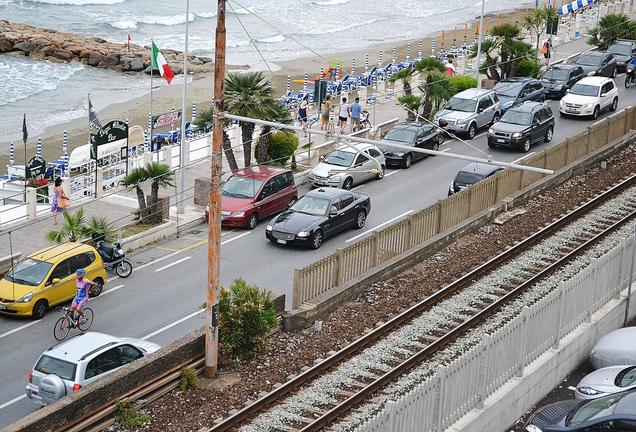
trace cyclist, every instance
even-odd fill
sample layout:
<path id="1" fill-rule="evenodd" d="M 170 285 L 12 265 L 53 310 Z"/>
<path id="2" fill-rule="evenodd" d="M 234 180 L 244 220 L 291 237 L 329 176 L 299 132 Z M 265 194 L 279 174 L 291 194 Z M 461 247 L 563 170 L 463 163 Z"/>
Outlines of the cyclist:
<path id="1" fill-rule="evenodd" d="M 71 304 L 71 309 L 73 312 L 73 319 L 75 319 L 75 313 L 76 311 L 79 315 L 78 319 L 82 319 L 84 316 L 83 308 L 89 298 L 89 286 L 97 286 L 97 284 L 85 278 L 86 271 L 82 268 L 76 270 L 76 281 L 77 293 Z"/>

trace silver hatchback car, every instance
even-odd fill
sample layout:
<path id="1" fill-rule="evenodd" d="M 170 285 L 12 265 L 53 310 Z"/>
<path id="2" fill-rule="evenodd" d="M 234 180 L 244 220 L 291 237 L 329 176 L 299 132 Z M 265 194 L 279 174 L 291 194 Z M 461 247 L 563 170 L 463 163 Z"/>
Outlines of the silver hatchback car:
<path id="1" fill-rule="evenodd" d="M 382 179 L 384 176 L 386 165 L 384 154 L 378 147 L 372 144 L 362 143 L 346 146 L 341 146 L 324 157 L 317 166 L 312 169 L 308 175 L 308 180 L 311 185 L 315 187 L 321 187 L 328 186 L 341 188 L 349 190 L 355 185 L 371 179 Z"/>
<path id="2" fill-rule="evenodd" d="M 26 387 L 26 396 L 37 404 L 43 406 L 48 405 L 63 397 L 72 393 L 114 371 L 136 360 L 160 349 L 159 345 L 150 342 L 128 338 L 120 338 L 96 332 L 90 332 L 79 335 L 65 342 L 52 347 L 42 354 L 33 368 L 28 374 L 28 383 Z"/>
<path id="3" fill-rule="evenodd" d="M 471 139 L 474 137 L 478 129 L 497 122 L 501 116 L 501 105 L 496 93 L 492 90 L 471 88 L 463 91 L 452 97 L 439 112 L 434 115 L 434 122 L 444 129 L 458 133 L 464 133 Z"/>

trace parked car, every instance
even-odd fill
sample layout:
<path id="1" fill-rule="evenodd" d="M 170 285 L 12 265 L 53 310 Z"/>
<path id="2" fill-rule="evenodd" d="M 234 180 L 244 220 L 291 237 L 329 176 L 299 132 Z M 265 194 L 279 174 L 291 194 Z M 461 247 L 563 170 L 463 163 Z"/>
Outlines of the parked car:
<path id="1" fill-rule="evenodd" d="M 293 172 L 288 169 L 263 166 L 256 166 L 237 171 L 222 185 L 222 225 L 229 227 L 241 227 L 249 229 L 254 229 L 260 220 L 281 212 L 296 201 L 298 197 L 297 187 L 295 184 Z M 205 210 L 206 220 L 209 220 L 209 204 Z"/>
<path id="2" fill-rule="evenodd" d="M 589 76 L 597 76 L 616 77 L 617 71 L 617 65 L 616 60 L 611 53 L 601 51 L 589 51 L 579 56 L 575 63 L 583 68 L 585 74 Z"/>
<path id="3" fill-rule="evenodd" d="M 307 177 L 310 184 L 314 187 L 328 186 L 341 188 L 349 190 L 356 185 L 371 179 L 383 179 L 386 166 L 385 158 L 381 150 L 373 144 L 361 143 L 339 147 L 330 153 L 320 161 L 318 165 L 311 169 Z"/>
<path id="4" fill-rule="evenodd" d="M 622 39 L 617 39 L 613 44 L 608 47 L 607 52 L 613 55 L 616 60 L 616 63 L 618 72 L 625 72 L 627 65 L 636 54 L 636 41 L 632 40 Z"/>
<path id="5" fill-rule="evenodd" d="M 50 348 L 39 356 L 32 370 L 28 372 L 28 382 L 25 389 L 26 396 L 37 404 L 43 406 L 48 405 L 76 391 L 134 361 L 150 354 L 160 349 L 159 345 L 146 341 L 128 338 L 120 338 L 96 332 L 90 332 L 78 335 L 70 340 Z"/>
<path id="6" fill-rule="evenodd" d="M 34 253 L 17 263 L 0 281 L 0 313 L 5 315 L 20 316 L 30 316 L 36 319 L 42 319 L 50 307 L 73 299 L 77 292 L 75 273 L 77 269 L 82 268 L 86 269 L 86 277 L 97 283 L 98 287 L 92 287 L 90 291 L 90 297 L 99 296 L 107 277 L 103 262 L 100 256 L 92 246 L 82 243 L 69 242 L 64 244 L 47 248 Z"/>
<path id="7" fill-rule="evenodd" d="M 503 167 L 479 163 L 470 163 L 461 169 L 456 175 L 449 187 L 448 196 L 450 196 L 484 179 L 493 175 L 497 172 L 503 169 Z"/>
<path id="8" fill-rule="evenodd" d="M 636 388 L 636 366 L 613 366 L 599 369 L 585 376 L 578 384 L 575 391 L 575 399 L 596 399 L 608 395 Z"/>
<path id="9" fill-rule="evenodd" d="M 595 431 L 632 432 L 636 429 L 636 389 L 591 400 L 569 400 L 553 403 L 541 408 L 529 417 L 525 427 L 526 432 L 591 432 Z"/>
<path id="10" fill-rule="evenodd" d="M 615 111 L 618 105 L 618 90 L 613 79 L 601 77 L 585 77 L 575 84 L 569 92 L 561 99 L 559 109 L 560 115 L 583 116 L 590 116 L 594 119 L 598 118 L 602 110 L 608 109 L 611 111 Z"/>
<path id="11" fill-rule="evenodd" d="M 470 139 L 474 138 L 477 130 L 498 121 L 501 116 L 501 111 L 500 102 L 497 95 L 493 90 L 480 89 L 471 88 L 463 91 L 452 97 L 434 117 L 434 123 L 447 130 L 457 133 L 465 133 Z"/>
<path id="12" fill-rule="evenodd" d="M 546 97 L 553 97 L 558 99 L 562 98 L 573 85 L 586 75 L 581 66 L 574 64 L 558 64 L 556 65 L 550 66 L 541 79 L 541 81 L 546 93 Z"/>
<path id="13" fill-rule="evenodd" d="M 555 122 L 551 108 L 548 104 L 535 102 L 526 102 L 523 104 L 512 108 L 504 113 L 501 119 L 490 128 L 488 132 L 488 147 L 493 148 L 501 146 L 519 149 L 524 152 L 528 152 L 532 144 L 542 141 L 548 142 L 552 140 Z"/>
<path id="14" fill-rule="evenodd" d="M 444 139 L 443 133 L 440 129 L 429 124 L 414 122 L 404 122 L 393 127 L 384 137 L 382 141 L 388 141 L 405 146 L 433 150 L 438 150 Z M 382 144 L 378 147 L 383 151 L 387 165 L 394 166 L 396 165 L 405 168 L 409 168 L 413 162 L 429 156 L 420 152 L 411 152 Z"/>
<path id="15" fill-rule="evenodd" d="M 604 336 L 597 342 L 590 355 L 590 360 L 594 368 L 598 369 L 611 366 L 615 366 L 636 365 L 636 327 L 626 327 L 614 331 Z"/>
<path id="16" fill-rule="evenodd" d="M 514 106 L 524 103 L 526 101 L 534 101 L 541 102 L 545 101 L 545 91 L 541 82 L 534 78 L 516 77 L 509 77 L 498 82 L 493 88 L 501 104 L 501 109 L 502 113 Z"/>
<path id="17" fill-rule="evenodd" d="M 321 246 L 324 240 L 346 229 L 354 228 L 359 229 L 363 228 L 371 208 L 370 197 L 343 189 L 329 188 L 321 188 L 309 192 L 300 199 L 286 211 L 279 215 L 269 223 L 266 229 L 266 238 L 275 243 L 304 246 L 317 249 Z"/>

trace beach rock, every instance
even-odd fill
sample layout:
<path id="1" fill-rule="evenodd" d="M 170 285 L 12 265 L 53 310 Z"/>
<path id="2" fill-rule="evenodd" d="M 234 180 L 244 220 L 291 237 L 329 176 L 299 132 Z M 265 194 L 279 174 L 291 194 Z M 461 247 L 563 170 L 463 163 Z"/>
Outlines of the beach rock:
<path id="1" fill-rule="evenodd" d="M 81 59 L 81 53 L 85 50 L 83 46 L 77 45 L 68 45 L 64 48 L 71 52 L 77 56 L 79 56 Z M 87 54 L 90 55 L 90 53 Z"/>
<path id="2" fill-rule="evenodd" d="M 13 49 L 22 51 L 26 53 L 30 53 L 34 51 L 37 51 L 40 47 L 39 45 L 29 42 L 19 42 L 13 46 Z"/>
<path id="3" fill-rule="evenodd" d="M 4 54 L 10 57 L 22 57 L 26 56 L 26 53 L 23 51 L 19 51 L 13 51 L 7 52 Z"/>
<path id="4" fill-rule="evenodd" d="M 47 45 L 39 48 L 36 52 L 36 53 L 41 54 L 45 56 L 49 56 L 53 55 L 57 48 L 56 46 L 52 45 Z M 31 53 L 32 58 L 34 53 Z"/>
<path id="5" fill-rule="evenodd" d="M 195 58 L 190 61 L 190 64 L 195 65 L 200 65 L 204 64 L 203 60 L 202 60 L 199 58 Z"/>
<path id="6" fill-rule="evenodd" d="M 93 41 L 98 43 L 101 44 L 106 43 L 108 42 L 104 39 L 97 37 L 92 37 L 87 39 L 90 41 Z"/>
<path id="7" fill-rule="evenodd" d="M 139 72 L 144 70 L 146 66 L 145 65 L 142 59 L 138 57 L 136 57 L 131 60 L 130 65 L 130 71 Z"/>
<path id="8" fill-rule="evenodd" d="M 8 39 L 0 37 L 0 53 L 3 53 L 11 51 L 13 47 L 13 43 L 11 43 Z"/>
<path id="9" fill-rule="evenodd" d="M 61 60 L 66 61 L 71 61 L 75 56 L 72 52 L 65 49 L 58 49 L 54 51 L 53 56 L 54 57 Z"/>
<path id="10" fill-rule="evenodd" d="M 88 65 L 97 67 L 104 58 L 104 56 L 98 53 L 90 53 L 90 55 L 88 58 L 87 63 Z"/>
<path id="11" fill-rule="evenodd" d="M 119 60 L 116 56 L 112 55 L 107 55 L 109 56 L 104 56 L 99 62 L 97 66 L 102 68 L 106 68 L 115 66 L 119 64 Z"/>

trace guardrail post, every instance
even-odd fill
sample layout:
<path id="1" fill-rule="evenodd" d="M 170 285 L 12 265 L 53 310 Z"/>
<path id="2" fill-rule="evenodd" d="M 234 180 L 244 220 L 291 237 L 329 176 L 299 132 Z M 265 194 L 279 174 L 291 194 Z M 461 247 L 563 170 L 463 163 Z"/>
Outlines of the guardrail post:
<path id="1" fill-rule="evenodd" d="M 412 215 L 409 215 L 409 216 L 405 221 L 404 244 L 404 248 L 403 252 L 408 250 L 412 247 L 413 241 L 412 236 L 413 238 L 413 219 Z"/>
<path id="2" fill-rule="evenodd" d="M 340 285 L 341 269 L 343 258 L 343 250 L 339 247 L 336 251 L 335 255 L 334 276 L 334 284 L 331 288 L 337 287 Z"/>
<path id="3" fill-rule="evenodd" d="M 371 258 L 370 256 L 371 268 L 372 268 L 376 267 L 379 263 L 379 240 L 377 231 L 375 231 L 371 236 Z"/>
<path id="4" fill-rule="evenodd" d="M 27 219 L 31 220 L 35 219 L 37 215 L 37 188 L 27 187 L 26 193 L 27 215 Z"/>
<path id="5" fill-rule="evenodd" d="M 522 330 L 521 331 L 522 338 L 519 344 L 518 358 L 516 370 L 515 375 L 518 377 L 522 377 L 525 366 L 525 356 L 527 347 L 528 329 L 528 321 L 529 309 L 526 305 L 523 309 L 520 317 Z"/>
<path id="6" fill-rule="evenodd" d="M 292 309 L 296 309 L 300 306 L 301 302 L 300 271 L 299 269 L 294 269 L 293 281 L 292 292 Z"/>
<path id="7" fill-rule="evenodd" d="M 437 393 L 436 409 L 432 411 L 437 413 L 436 418 L 433 425 L 433 430 L 437 432 L 444 430 L 443 424 L 444 422 L 444 417 L 443 412 L 445 404 L 444 405 L 446 375 L 447 367 L 441 366 L 437 368 L 437 373 L 439 381 Z"/>
<path id="8" fill-rule="evenodd" d="M 559 291 L 558 296 L 559 310 L 558 315 L 556 321 L 557 326 L 556 327 L 556 331 L 554 335 L 554 340 L 551 348 L 558 349 L 563 331 L 562 327 L 563 325 L 564 301 L 565 296 L 564 291 L 563 285 L 558 288 Z"/>
<path id="9" fill-rule="evenodd" d="M 484 335 L 482 339 L 482 345 L 480 348 L 480 356 L 478 378 L 477 376 L 478 382 L 477 388 L 478 390 L 478 397 L 476 405 L 474 408 L 479 410 L 483 408 L 486 395 L 486 390 L 488 381 L 487 378 L 487 371 L 486 366 L 488 363 L 488 353 L 490 350 L 492 343 L 492 336 L 488 335 Z"/>
<path id="10" fill-rule="evenodd" d="M 440 200 L 439 199 L 435 206 L 436 208 L 436 216 L 435 221 L 436 219 L 435 231 L 434 235 L 436 235 L 442 232 L 442 201 Z"/>
<path id="11" fill-rule="evenodd" d="M 98 167 L 96 169 L 96 174 L 95 179 L 96 183 L 95 188 L 95 198 L 99 198 L 103 197 L 104 190 L 104 186 L 103 169 L 104 168 Z"/>

